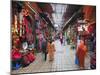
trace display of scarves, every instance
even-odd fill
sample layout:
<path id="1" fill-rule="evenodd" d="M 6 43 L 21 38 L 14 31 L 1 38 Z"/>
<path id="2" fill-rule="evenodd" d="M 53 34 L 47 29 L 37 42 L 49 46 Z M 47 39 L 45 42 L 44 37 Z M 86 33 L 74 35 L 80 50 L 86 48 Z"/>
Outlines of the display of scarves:
<path id="1" fill-rule="evenodd" d="M 40 30 L 38 29 L 36 29 L 36 34 L 39 34 L 40 32 Z"/>
<path id="2" fill-rule="evenodd" d="M 38 37 L 39 39 L 39 48 L 41 52 L 42 49 L 42 45 L 43 35 L 41 34 L 40 33 Z"/>
<path id="3" fill-rule="evenodd" d="M 33 41 L 33 37 L 32 33 L 27 33 L 26 35 L 27 41 L 31 44 Z"/>
<path id="4" fill-rule="evenodd" d="M 35 27 L 36 29 L 40 28 L 40 21 L 39 20 L 35 20 L 34 24 L 35 22 Z"/>

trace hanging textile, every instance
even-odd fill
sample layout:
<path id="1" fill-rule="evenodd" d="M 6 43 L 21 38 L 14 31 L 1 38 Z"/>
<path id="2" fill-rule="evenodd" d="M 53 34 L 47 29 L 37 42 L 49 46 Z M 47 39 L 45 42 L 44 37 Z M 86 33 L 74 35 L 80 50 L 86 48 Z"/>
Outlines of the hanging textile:
<path id="1" fill-rule="evenodd" d="M 39 37 L 39 46 L 40 52 L 42 50 L 42 46 L 43 34 L 39 34 L 38 39 Z"/>
<path id="2" fill-rule="evenodd" d="M 92 23 L 94 24 L 90 24 L 88 27 L 88 30 L 91 34 L 94 30 L 95 32 L 96 27 L 96 23 Z"/>
<path id="3" fill-rule="evenodd" d="M 38 29 L 40 25 L 40 19 L 38 15 L 36 13 L 35 15 L 35 20 L 34 25 L 35 23 L 35 28 Z"/>
<path id="4" fill-rule="evenodd" d="M 14 24 L 14 32 L 18 33 L 18 28 L 17 23 L 18 25 L 18 20 L 17 15 L 14 15 L 14 21 L 15 19 Z"/>
<path id="5" fill-rule="evenodd" d="M 38 29 L 40 25 L 40 21 L 39 20 L 35 20 L 34 25 L 35 23 L 35 28 Z"/>
<path id="6" fill-rule="evenodd" d="M 30 28 L 29 33 L 26 34 L 26 37 L 30 45 L 31 44 L 33 43 L 33 37 L 32 30 Z"/>
<path id="7" fill-rule="evenodd" d="M 29 31 L 28 25 L 28 21 L 24 15 L 23 23 L 26 29 L 26 33 L 30 32 Z"/>

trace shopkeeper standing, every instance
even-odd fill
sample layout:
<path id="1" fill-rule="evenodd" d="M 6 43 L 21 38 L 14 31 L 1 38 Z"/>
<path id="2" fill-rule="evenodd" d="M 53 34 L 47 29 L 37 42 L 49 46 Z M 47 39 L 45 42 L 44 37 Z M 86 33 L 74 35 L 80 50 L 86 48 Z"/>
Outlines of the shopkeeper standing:
<path id="1" fill-rule="evenodd" d="M 44 37 L 42 43 L 42 52 L 43 50 L 44 59 L 46 62 L 47 56 L 47 41 Z"/>

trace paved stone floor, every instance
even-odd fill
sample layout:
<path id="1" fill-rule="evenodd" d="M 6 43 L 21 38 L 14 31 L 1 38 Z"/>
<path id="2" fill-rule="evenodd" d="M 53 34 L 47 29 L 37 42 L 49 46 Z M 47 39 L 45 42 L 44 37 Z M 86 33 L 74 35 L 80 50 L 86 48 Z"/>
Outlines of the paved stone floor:
<path id="1" fill-rule="evenodd" d="M 38 53 L 36 57 L 36 60 L 28 66 L 24 68 L 21 68 L 17 70 L 13 70 L 12 73 L 12 74 L 21 73 L 30 73 L 43 72 L 47 72 L 60 71 L 64 71 L 75 70 L 79 70 L 79 68 L 75 63 L 75 50 L 70 49 L 70 45 L 68 45 L 66 44 L 65 46 L 60 44 L 60 41 L 58 40 L 55 41 L 55 45 L 56 51 L 55 52 L 54 61 L 51 62 L 48 60 L 48 56 L 46 61 L 43 60 L 43 56 L 42 53 Z M 90 62 L 89 64 L 90 60 L 89 54 L 87 54 L 85 62 L 85 69 L 91 69 L 89 68 Z"/>

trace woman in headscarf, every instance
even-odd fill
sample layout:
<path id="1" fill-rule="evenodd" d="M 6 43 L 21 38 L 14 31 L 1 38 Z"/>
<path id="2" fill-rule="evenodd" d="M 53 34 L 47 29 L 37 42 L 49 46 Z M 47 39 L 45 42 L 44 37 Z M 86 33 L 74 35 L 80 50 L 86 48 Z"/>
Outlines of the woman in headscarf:
<path id="1" fill-rule="evenodd" d="M 85 62 L 85 58 L 87 50 L 87 49 L 86 45 L 85 45 L 83 40 L 80 40 L 80 44 L 78 46 L 77 50 L 77 54 L 79 62 L 80 69 L 84 69 Z"/>
<path id="2" fill-rule="evenodd" d="M 52 61 L 54 60 L 54 57 L 55 47 L 53 42 L 52 44 L 52 40 L 49 40 L 47 44 L 47 51 L 49 56 L 49 60 Z"/>

